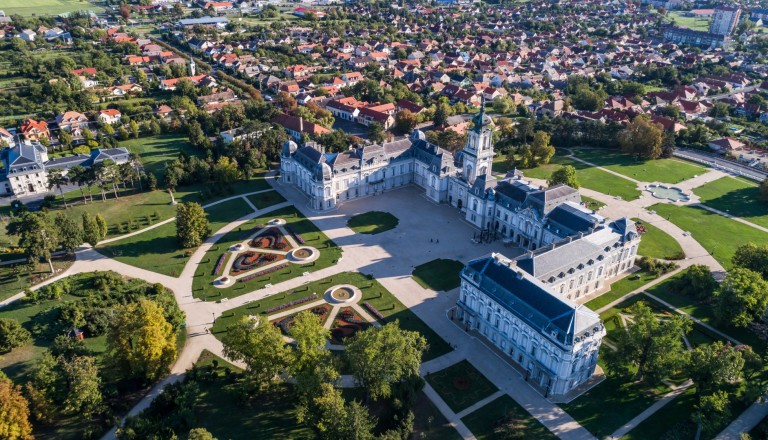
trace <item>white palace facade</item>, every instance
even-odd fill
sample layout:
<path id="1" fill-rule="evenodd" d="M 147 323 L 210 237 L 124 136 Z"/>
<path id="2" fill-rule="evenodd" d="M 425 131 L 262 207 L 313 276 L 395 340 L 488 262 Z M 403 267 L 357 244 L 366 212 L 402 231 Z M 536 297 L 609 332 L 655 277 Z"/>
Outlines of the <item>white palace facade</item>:
<path id="1" fill-rule="evenodd" d="M 612 280 L 628 272 L 633 267 L 640 239 L 634 222 L 626 218 L 611 221 L 584 207 L 578 190 L 563 184 L 545 188 L 533 185 L 519 173 L 510 173 L 500 179 L 492 175 L 493 152 L 492 137 L 494 126 L 483 105 L 473 120 L 466 146 L 456 155 L 428 142 L 423 132 L 417 130 L 408 138 L 382 144 L 359 147 L 338 153 L 327 153 L 322 146 L 310 142 L 300 146 L 290 140 L 282 146 L 280 182 L 297 188 L 308 197 L 310 208 L 317 210 L 332 210 L 344 202 L 413 184 L 423 188 L 427 197 L 434 202 L 451 204 L 487 239 L 500 239 L 527 252 L 511 260 L 497 255 L 470 263 L 462 273 L 461 298 L 458 303 L 459 318 L 470 328 L 479 331 L 523 369 L 548 393 L 565 394 L 588 379 L 595 370 L 598 349 L 604 330 L 597 315 L 574 301 L 605 290 Z M 539 318 L 528 318 L 528 308 L 542 314 Z"/>

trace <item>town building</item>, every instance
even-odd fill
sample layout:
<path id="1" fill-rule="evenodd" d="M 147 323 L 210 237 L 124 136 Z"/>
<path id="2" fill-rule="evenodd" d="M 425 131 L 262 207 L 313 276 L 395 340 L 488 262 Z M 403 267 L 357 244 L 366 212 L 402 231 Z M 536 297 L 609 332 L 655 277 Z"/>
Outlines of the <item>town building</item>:
<path id="1" fill-rule="evenodd" d="M 713 34 L 727 36 L 732 35 L 737 26 L 742 12 L 740 6 L 728 6 L 720 5 L 715 8 L 709 31 Z"/>

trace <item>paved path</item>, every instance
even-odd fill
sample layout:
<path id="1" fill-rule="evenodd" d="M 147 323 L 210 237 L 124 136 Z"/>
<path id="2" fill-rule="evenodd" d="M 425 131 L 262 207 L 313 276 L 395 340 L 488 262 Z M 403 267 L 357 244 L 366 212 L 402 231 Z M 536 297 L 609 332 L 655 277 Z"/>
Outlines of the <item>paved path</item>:
<path id="1" fill-rule="evenodd" d="M 658 411 L 693 385 L 692 380 L 688 380 L 680 386 L 675 388 L 653 404 L 637 416 L 628 422 L 608 437 L 610 439 L 619 439 L 628 433 L 639 424 Z"/>
<path id="2" fill-rule="evenodd" d="M 746 410 L 717 436 L 714 440 L 740 440 L 740 433 L 748 432 L 760 423 L 764 418 L 768 416 L 768 402 L 761 401 L 763 402 L 757 402 L 752 405 Z"/>

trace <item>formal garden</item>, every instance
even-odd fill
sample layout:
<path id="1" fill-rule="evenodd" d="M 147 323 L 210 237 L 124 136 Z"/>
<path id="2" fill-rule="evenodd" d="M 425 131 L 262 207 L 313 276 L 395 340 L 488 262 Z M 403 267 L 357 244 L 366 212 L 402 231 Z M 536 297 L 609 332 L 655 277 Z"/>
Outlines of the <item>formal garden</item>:
<path id="1" fill-rule="evenodd" d="M 464 266 L 461 262 L 455 260 L 443 259 L 437 259 L 415 267 L 412 276 L 417 283 L 426 289 L 431 289 L 437 291 L 448 291 L 459 287 L 460 283 L 460 273 Z"/>
<path id="2" fill-rule="evenodd" d="M 195 273 L 193 284 L 193 295 L 197 298 L 203 298 L 207 300 L 218 300 L 235 297 L 263 287 L 268 284 L 275 284 L 299 276 L 306 272 L 312 272 L 334 265 L 341 256 L 340 248 L 297 210 L 291 206 L 266 213 L 264 216 L 246 221 L 235 229 L 222 235 L 216 243 L 205 254 Z M 233 265 L 234 259 L 226 254 L 239 253 L 251 247 L 249 243 L 265 226 L 279 218 L 282 224 L 276 226 L 291 248 L 290 253 L 283 250 L 268 250 L 272 253 L 284 254 L 290 262 L 272 261 L 272 266 L 257 270 L 253 269 L 233 277 L 225 283 L 217 283 L 225 272 L 223 264 Z M 225 254 L 226 262 L 221 259 Z"/>
<path id="3" fill-rule="evenodd" d="M 402 329 L 418 332 L 427 340 L 428 347 L 424 355 L 425 361 L 438 357 L 451 351 L 450 345 L 439 336 L 412 311 L 406 307 L 374 278 L 355 272 L 337 274 L 321 280 L 315 281 L 283 293 L 275 294 L 227 311 L 217 319 L 211 330 L 219 339 L 225 334 L 228 326 L 236 322 L 243 316 L 266 316 L 266 319 L 273 321 L 278 318 L 298 313 L 303 310 L 309 310 L 325 304 L 347 306 L 348 301 L 352 301 L 354 310 L 358 316 L 365 316 L 367 321 L 381 324 L 397 320 Z M 334 286 L 351 286 L 355 293 L 348 299 L 336 299 L 331 294 Z M 325 322 L 334 322 L 335 314 L 327 314 Z M 335 324 L 346 325 L 336 320 Z"/>
<path id="4" fill-rule="evenodd" d="M 378 234 L 393 229 L 398 225 L 399 221 L 395 216 L 386 212 L 372 211 L 370 212 L 354 215 L 347 221 L 347 226 L 357 233 L 360 234 Z"/>
<path id="5" fill-rule="evenodd" d="M 68 277 L 36 290 L 24 298 L 0 309 L 0 324 L 4 346 L 0 348 L 0 368 L 15 383 L 25 387 L 31 403 L 36 438 L 75 439 L 98 437 L 112 425 L 112 417 L 125 414 L 146 392 L 153 382 L 164 376 L 184 343 L 183 315 L 171 293 L 161 285 L 134 279 L 126 279 L 113 272 L 92 272 Z M 122 345 L 132 339 L 142 344 L 153 344 L 158 350 L 151 354 L 132 349 L 132 344 Z"/>

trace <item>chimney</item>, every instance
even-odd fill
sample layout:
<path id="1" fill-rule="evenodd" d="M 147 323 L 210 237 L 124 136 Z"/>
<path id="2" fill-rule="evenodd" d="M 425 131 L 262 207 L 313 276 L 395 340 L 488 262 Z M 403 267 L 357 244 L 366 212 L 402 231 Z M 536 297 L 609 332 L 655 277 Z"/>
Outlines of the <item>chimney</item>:
<path id="1" fill-rule="evenodd" d="M 303 117 L 300 117 L 299 126 L 300 130 L 298 130 L 302 133 L 304 132 Z"/>
<path id="2" fill-rule="evenodd" d="M 524 275 L 522 271 L 517 271 L 516 274 L 518 280 L 519 280 L 523 279 Z"/>

